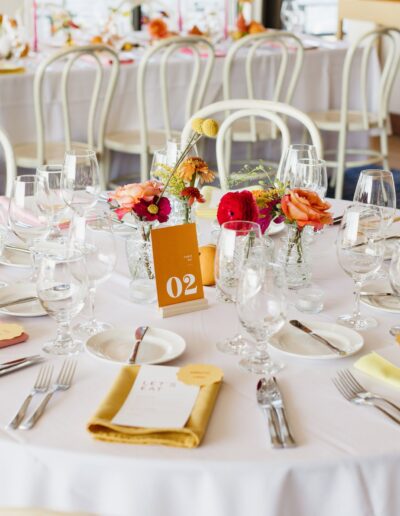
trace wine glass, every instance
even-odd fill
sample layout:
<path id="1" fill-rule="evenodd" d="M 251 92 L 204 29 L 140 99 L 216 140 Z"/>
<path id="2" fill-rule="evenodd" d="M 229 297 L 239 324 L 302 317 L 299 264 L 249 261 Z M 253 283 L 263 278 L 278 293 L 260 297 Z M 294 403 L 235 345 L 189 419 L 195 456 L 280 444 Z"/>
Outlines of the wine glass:
<path id="1" fill-rule="evenodd" d="M 35 281 L 36 277 L 36 254 L 34 249 L 35 243 L 44 239 L 47 235 L 49 231 L 48 223 L 47 219 L 40 209 L 37 203 L 37 191 L 38 181 L 36 175 L 21 175 L 16 178 L 14 182 L 9 205 L 8 218 L 10 229 L 26 246 L 31 251 L 32 267 L 29 277 L 24 281 Z"/>
<path id="2" fill-rule="evenodd" d="M 215 275 L 217 291 L 221 299 L 226 302 L 234 303 L 236 300 L 236 292 L 238 283 L 242 270 L 242 266 L 249 254 L 251 248 L 256 245 L 262 245 L 261 229 L 258 223 L 246 221 L 229 221 L 222 224 L 218 240 L 215 259 Z M 217 349 L 223 353 L 240 354 L 247 346 L 247 340 L 243 338 L 239 333 L 232 338 L 226 339 L 217 343 Z"/>
<path id="3" fill-rule="evenodd" d="M 239 318 L 242 325 L 256 340 L 256 348 L 239 362 L 240 366 L 250 372 L 263 375 L 273 375 L 282 368 L 282 364 L 272 362 L 267 350 L 268 340 L 282 328 L 286 320 L 287 293 L 284 270 L 282 266 L 275 263 L 265 261 L 260 253 L 252 253 L 251 257 L 244 264 L 238 286 L 236 305 Z"/>
<path id="4" fill-rule="evenodd" d="M 90 314 L 90 319 L 86 322 L 78 325 L 74 328 L 85 335 L 94 335 L 112 327 L 111 324 L 96 320 L 95 315 L 95 298 L 97 286 L 107 280 L 111 275 L 115 267 L 116 259 L 116 246 L 111 217 L 109 213 L 104 213 L 92 209 L 86 212 L 84 217 L 75 214 L 72 222 L 70 232 L 70 245 L 82 253 L 86 261 L 88 281 L 88 298 Z"/>
<path id="5" fill-rule="evenodd" d="M 83 309 L 87 295 L 88 283 L 85 259 L 81 253 L 63 253 L 43 256 L 40 265 L 37 286 L 37 293 L 40 303 L 49 315 L 56 320 L 58 327 L 55 340 L 43 347 L 44 351 L 50 354 L 63 355 L 72 355 L 80 352 L 82 348 L 82 343 L 74 339 L 71 330 L 71 320 Z"/>
<path id="6" fill-rule="evenodd" d="M 307 144 L 292 144 L 287 148 L 280 161 L 277 174 L 277 179 L 282 183 L 291 188 L 295 180 L 297 173 L 297 164 L 300 159 L 308 159 L 317 160 L 318 158 L 315 146 Z"/>
<path id="7" fill-rule="evenodd" d="M 382 229 L 382 216 L 381 211 L 378 207 L 359 204 L 352 204 L 345 210 L 337 238 L 337 253 L 340 266 L 355 282 L 355 302 L 353 314 L 342 315 L 338 319 L 339 323 L 357 330 L 365 330 L 376 326 L 377 322 L 374 318 L 361 316 L 360 309 L 360 293 L 363 282 L 373 277 L 381 266 L 384 254 L 384 245 L 379 239 Z"/>
<path id="8" fill-rule="evenodd" d="M 328 182 L 326 162 L 324 160 L 303 158 L 297 160 L 296 170 L 296 174 L 290 185 L 293 188 L 300 188 L 312 191 L 317 193 L 321 199 L 324 199 L 328 188 Z"/>
<path id="9" fill-rule="evenodd" d="M 80 215 L 84 215 L 85 211 L 89 210 L 96 205 L 101 189 L 99 168 L 95 151 L 90 149 L 69 150 L 65 154 L 62 178 L 62 193 L 65 203 L 74 211 Z"/>
<path id="10" fill-rule="evenodd" d="M 66 204 L 63 198 L 61 185 L 61 181 L 63 169 L 63 165 L 44 165 L 37 168 L 36 177 L 37 175 L 37 183 L 36 198 L 39 209 L 47 218 L 50 226 L 50 231 L 47 237 L 50 240 L 59 240 L 62 236 L 59 226 L 59 221 L 60 215 L 66 208 Z"/>
<path id="11" fill-rule="evenodd" d="M 400 243 L 398 242 L 394 245 L 394 249 L 390 265 L 389 272 L 390 283 L 393 291 L 398 295 L 400 295 Z M 400 335 L 400 324 L 396 324 L 390 328 L 390 333 L 395 336 Z"/>

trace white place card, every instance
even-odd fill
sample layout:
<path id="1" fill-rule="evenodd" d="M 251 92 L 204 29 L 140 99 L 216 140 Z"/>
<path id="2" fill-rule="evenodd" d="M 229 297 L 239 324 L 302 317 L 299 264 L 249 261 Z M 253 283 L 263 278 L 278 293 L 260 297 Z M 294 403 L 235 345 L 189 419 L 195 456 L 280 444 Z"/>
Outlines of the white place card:
<path id="1" fill-rule="evenodd" d="M 150 428 L 180 428 L 184 427 L 190 415 L 200 390 L 198 386 L 187 385 L 177 380 L 177 373 L 180 368 L 175 367 L 148 365 L 142 365 L 131 390 L 119 412 L 115 415 L 112 422 L 117 425 Z"/>

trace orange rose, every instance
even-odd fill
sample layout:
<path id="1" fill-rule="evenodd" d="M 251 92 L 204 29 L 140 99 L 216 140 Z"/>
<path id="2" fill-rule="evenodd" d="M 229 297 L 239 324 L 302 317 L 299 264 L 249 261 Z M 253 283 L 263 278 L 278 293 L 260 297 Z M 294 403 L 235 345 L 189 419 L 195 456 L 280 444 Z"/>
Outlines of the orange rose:
<path id="1" fill-rule="evenodd" d="M 140 183 L 143 189 L 142 195 L 142 198 L 147 201 L 151 201 L 154 196 L 158 196 L 162 193 L 163 189 L 163 185 L 161 182 L 154 180 L 149 180 L 144 183 Z"/>
<path id="2" fill-rule="evenodd" d="M 249 34 L 255 34 L 260 33 L 266 31 L 265 27 L 260 23 L 253 20 L 253 21 L 250 22 L 248 29 Z"/>
<path id="3" fill-rule="evenodd" d="M 284 214 L 287 218 L 289 222 L 296 222 L 299 229 L 301 229 L 307 225 L 313 226 L 316 229 L 321 229 L 323 225 L 333 223 L 332 214 L 327 211 L 331 206 L 330 204 L 321 200 L 317 193 L 310 191 L 299 189 L 293 189 L 283 196 L 281 203 L 281 207 Z"/>
<path id="4" fill-rule="evenodd" d="M 168 28 L 166 24 L 162 19 L 158 18 L 151 20 L 148 25 L 148 31 L 151 37 L 155 39 L 161 39 L 167 37 L 168 33 Z"/>
<path id="5" fill-rule="evenodd" d="M 131 210 L 134 205 L 138 203 L 142 199 L 146 201 L 151 201 L 154 196 L 158 196 L 161 194 L 163 187 L 162 183 L 155 181 L 148 181 L 144 183 L 137 183 L 125 185 L 118 188 L 110 194 L 109 200 L 114 200 L 123 208 Z"/>

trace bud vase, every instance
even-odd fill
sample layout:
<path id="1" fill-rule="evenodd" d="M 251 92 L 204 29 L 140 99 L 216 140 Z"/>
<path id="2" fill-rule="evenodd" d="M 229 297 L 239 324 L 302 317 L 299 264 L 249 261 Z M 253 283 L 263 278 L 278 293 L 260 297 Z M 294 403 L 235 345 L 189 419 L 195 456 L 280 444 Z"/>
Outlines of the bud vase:
<path id="1" fill-rule="evenodd" d="M 129 269 L 132 279 L 130 283 L 130 300 L 136 303 L 145 303 L 149 304 L 155 302 L 157 297 L 156 290 L 154 269 L 152 247 L 150 233 L 154 223 L 139 221 L 137 230 L 134 235 L 126 240 L 126 250 Z"/>
<path id="2" fill-rule="evenodd" d="M 278 260 L 283 266 L 285 270 L 287 284 L 289 289 L 296 289 L 304 287 L 310 284 L 311 280 L 311 270 L 309 245 L 310 239 L 308 233 L 303 230 L 298 229 L 295 225 L 288 226 L 288 234 L 283 240 L 283 244 L 278 253 Z"/>
<path id="3" fill-rule="evenodd" d="M 176 197 L 170 197 L 171 207 L 170 224 L 175 225 L 195 222 L 195 211 L 192 206 L 190 206 L 187 199 Z"/>

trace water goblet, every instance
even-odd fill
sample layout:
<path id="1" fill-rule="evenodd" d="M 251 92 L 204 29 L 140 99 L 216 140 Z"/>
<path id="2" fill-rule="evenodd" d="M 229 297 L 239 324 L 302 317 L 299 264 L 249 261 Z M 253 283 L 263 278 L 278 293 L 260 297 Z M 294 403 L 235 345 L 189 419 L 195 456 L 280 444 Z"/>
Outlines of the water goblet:
<path id="1" fill-rule="evenodd" d="M 391 286 L 394 293 L 400 296 L 400 244 L 398 241 L 395 245 L 390 265 L 389 272 L 389 277 Z M 396 324 L 390 328 L 390 333 L 394 336 L 400 335 L 400 324 Z"/>
<path id="2" fill-rule="evenodd" d="M 58 326 L 56 338 L 53 342 L 45 345 L 43 349 L 46 353 L 58 355 L 72 355 L 80 352 L 82 348 L 82 343 L 74 338 L 71 331 L 71 320 L 80 313 L 84 306 L 88 287 L 88 283 L 85 259 L 81 253 L 60 252 L 59 254 L 47 255 L 43 256 L 41 260 L 37 285 L 37 293 L 40 303 L 49 315 L 56 320 Z"/>
<path id="3" fill-rule="evenodd" d="M 253 253 L 244 265 L 238 286 L 236 305 L 238 316 L 242 325 L 256 340 L 255 350 L 251 352 L 239 362 L 239 366 L 252 373 L 263 375 L 274 375 L 282 368 L 282 364 L 273 362 L 268 353 L 268 340 L 281 329 L 286 321 L 287 293 L 284 270 L 282 266 L 275 263 L 265 261 L 265 259 L 257 253 Z"/>
<path id="4" fill-rule="evenodd" d="M 215 261 L 215 276 L 218 294 L 223 301 L 233 303 L 236 301 L 236 292 L 238 283 L 242 270 L 242 266 L 249 254 L 251 248 L 257 245 L 263 245 L 261 237 L 261 228 L 257 223 L 245 221 L 229 221 L 222 224 L 220 233 L 218 239 Z M 226 339 L 217 343 L 217 349 L 223 353 L 240 354 L 248 346 L 248 342 L 240 333 L 233 337 Z"/>
<path id="5" fill-rule="evenodd" d="M 317 193 L 321 199 L 324 199 L 328 188 L 328 182 L 326 162 L 324 160 L 316 159 L 302 158 L 297 160 L 296 170 L 296 174 L 290 185 L 291 188 L 300 188 L 312 191 Z"/>
<path id="6" fill-rule="evenodd" d="M 277 178 L 280 182 L 290 187 L 292 187 L 297 175 L 297 164 L 300 159 L 308 159 L 317 160 L 318 158 L 315 146 L 307 144 L 292 144 L 287 149 L 285 153 L 283 154 L 278 167 Z"/>
<path id="7" fill-rule="evenodd" d="M 111 275 L 115 267 L 116 259 L 116 246 L 111 217 L 109 213 L 103 213 L 97 210 L 86 211 L 84 218 L 76 214 L 71 224 L 69 245 L 82 253 L 86 262 L 88 281 L 88 297 L 89 321 L 77 325 L 74 329 L 87 336 L 94 335 L 112 327 L 109 323 L 98 321 L 95 317 L 95 299 L 97 286 L 107 280 Z"/>
<path id="8" fill-rule="evenodd" d="M 363 282 L 373 277 L 381 266 L 384 254 L 384 246 L 380 238 L 382 227 L 382 213 L 378 207 L 359 204 L 352 204 L 345 210 L 337 238 L 337 254 L 340 267 L 353 279 L 355 286 L 355 302 L 353 314 L 343 315 L 338 318 L 339 323 L 357 330 L 365 330 L 376 326 L 377 322 L 374 318 L 362 316 L 360 312 L 360 294 Z"/>

